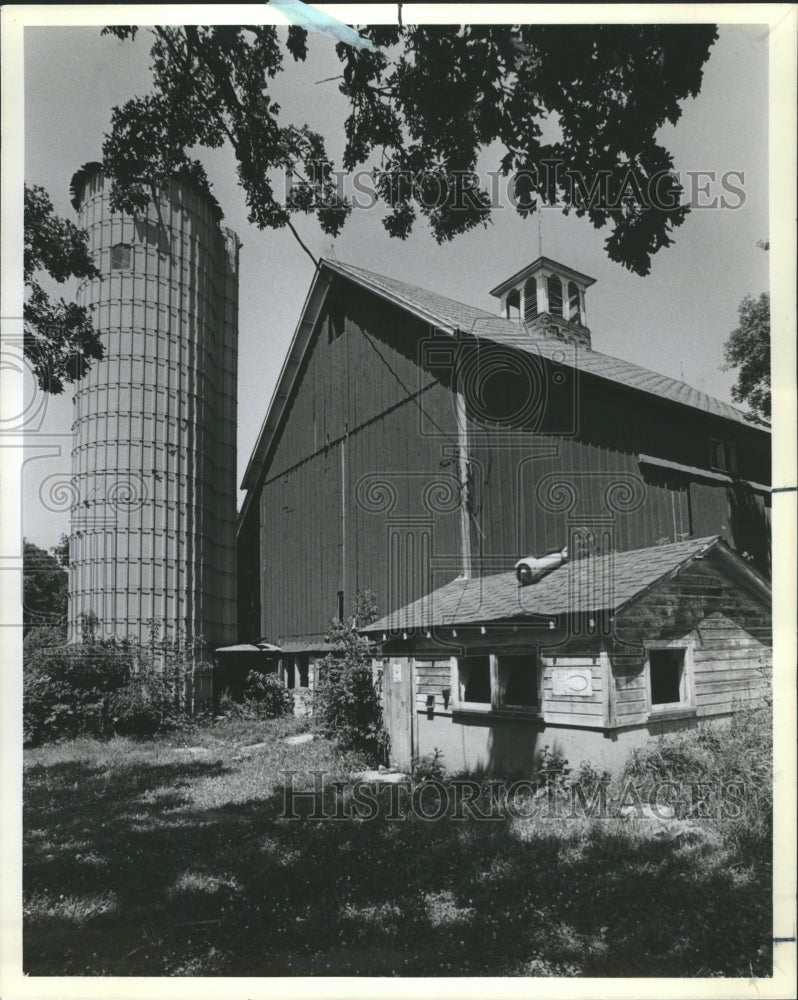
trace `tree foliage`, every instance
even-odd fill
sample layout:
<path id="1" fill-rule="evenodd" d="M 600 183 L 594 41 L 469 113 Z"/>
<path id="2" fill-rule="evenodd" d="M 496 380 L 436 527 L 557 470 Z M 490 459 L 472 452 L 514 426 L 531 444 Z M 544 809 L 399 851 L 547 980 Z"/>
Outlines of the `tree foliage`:
<path id="1" fill-rule="evenodd" d="M 771 414 L 770 324 L 770 303 L 768 294 L 764 293 L 757 299 L 746 295 L 738 309 L 739 325 L 730 335 L 724 347 L 726 369 L 733 368 L 737 370 L 737 379 L 731 391 L 735 401 L 748 403 L 756 418 L 769 421 Z"/>
<path id="2" fill-rule="evenodd" d="M 50 198 L 42 187 L 25 185 L 24 212 L 24 281 L 28 292 L 24 308 L 24 354 L 31 365 L 39 386 L 45 391 L 56 394 L 62 393 L 65 383 L 75 382 L 90 366 L 92 361 L 103 358 L 104 349 L 86 308 L 63 299 L 53 300 L 38 280 L 44 272 L 61 285 L 69 278 L 89 278 L 100 277 L 89 250 L 87 234 L 70 221 L 62 219 L 55 214 Z"/>
<path id="3" fill-rule="evenodd" d="M 23 635 L 27 635 L 30 630 L 35 627 L 57 628 L 65 633 L 68 602 L 68 576 L 57 555 L 58 547 L 50 553 L 40 548 L 31 542 L 24 540 L 23 545 Z"/>
<path id="4" fill-rule="evenodd" d="M 375 168 L 375 194 L 387 210 L 382 224 L 390 235 L 406 239 L 420 214 L 440 243 L 490 221 L 492 191 L 474 173 L 483 152 L 493 158 L 498 177 L 515 178 L 517 210 L 526 217 L 543 201 L 587 217 L 595 227 L 611 226 L 605 246 L 609 257 L 639 274 L 648 273 L 652 254 L 672 242 L 670 235 L 688 213 L 669 152 L 656 138 L 661 125 L 679 120 L 682 100 L 699 92 L 704 65 L 717 34 L 713 25 L 504 25 L 370 27 L 361 30 L 377 49 L 335 46 L 342 68 L 340 91 L 349 100 L 343 168 L 349 172 L 364 164 Z M 155 27 L 152 54 L 153 90 L 114 109 L 104 148 L 104 166 L 113 179 L 113 204 L 131 212 L 142 208 L 152 191 L 178 170 L 190 170 L 199 181 L 207 181 L 193 150 L 232 144 L 251 222 L 262 229 L 290 226 L 293 213 L 314 214 L 325 234 L 339 233 L 352 205 L 338 190 L 323 136 L 301 124 L 284 124 L 268 88 L 287 58 L 303 62 L 307 55 L 307 32 L 293 25 L 286 34 L 269 25 Z M 296 181 L 287 199 L 276 186 L 279 171 Z M 136 27 L 105 28 L 120 38 L 135 38 Z M 656 191 L 657 207 L 645 197 Z"/>

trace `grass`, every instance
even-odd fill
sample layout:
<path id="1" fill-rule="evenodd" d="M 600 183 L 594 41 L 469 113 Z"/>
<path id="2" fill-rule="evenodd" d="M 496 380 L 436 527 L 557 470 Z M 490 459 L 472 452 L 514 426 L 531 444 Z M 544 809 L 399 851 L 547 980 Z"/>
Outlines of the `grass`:
<path id="1" fill-rule="evenodd" d="M 146 742 L 117 738 L 104 743 L 82 739 L 25 752 L 24 967 L 27 975 L 181 975 L 280 976 L 284 975 L 767 976 L 771 974 L 770 857 L 767 823 L 706 821 L 698 833 L 665 839 L 645 821 L 585 820 L 420 821 L 282 821 L 279 771 L 322 769 L 345 777 L 349 765 L 326 740 L 288 746 L 281 738 L 301 729 L 301 721 L 230 721 Z M 726 754 L 730 767 L 758 780 L 756 806 L 761 811 L 767 724 L 750 718 L 747 727 L 695 744 L 680 736 L 670 764 L 685 776 Z M 643 784 L 668 761 L 667 742 L 632 762 Z"/>

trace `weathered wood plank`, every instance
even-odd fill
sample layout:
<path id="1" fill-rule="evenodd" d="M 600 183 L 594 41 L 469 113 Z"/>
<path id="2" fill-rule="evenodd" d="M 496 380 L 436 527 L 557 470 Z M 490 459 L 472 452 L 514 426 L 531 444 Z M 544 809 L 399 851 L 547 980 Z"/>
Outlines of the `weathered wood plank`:
<path id="1" fill-rule="evenodd" d="M 598 715 L 576 715 L 566 714 L 549 711 L 544 711 L 544 722 L 551 724 L 582 726 L 588 728 L 604 728 L 603 712 Z"/>

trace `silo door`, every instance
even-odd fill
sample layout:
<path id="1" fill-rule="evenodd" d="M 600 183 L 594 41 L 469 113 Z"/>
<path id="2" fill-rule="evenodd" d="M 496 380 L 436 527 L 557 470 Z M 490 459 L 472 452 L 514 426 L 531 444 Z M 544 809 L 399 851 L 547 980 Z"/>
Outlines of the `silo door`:
<path id="1" fill-rule="evenodd" d="M 413 672 L 411 659 L 406 657 L 392 658 L 388 661 L 383 679 L 385 724 L 390 737 L 390 764 L 408 771 L 412 766 L 413 747 Z"/>

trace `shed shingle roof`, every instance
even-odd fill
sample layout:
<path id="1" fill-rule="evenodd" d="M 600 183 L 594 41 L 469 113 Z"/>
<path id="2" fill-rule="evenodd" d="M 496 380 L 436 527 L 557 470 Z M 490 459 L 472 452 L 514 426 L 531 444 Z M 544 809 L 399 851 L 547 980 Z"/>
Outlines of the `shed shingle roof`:
<path id="1" fill-rule="evenodd" d="M 413 630 L 443 625 L 475 625 L 510 619 L 619 609 L 660 579 L 718 543 L 717 535 L 704 538 L 572 561 L 557 568 L 532 585 L 520 586 L 513 571 L 479 578 L 458 578 L 418 600 L 388 615 L 361 631 L 369 633 Z"/>
<path id="2" fill-rule="evenodd" d="M 741 410 L 680 381 L 620 359 L 591 350 L 582 349 L 553 338 L 532 338 L 518 323 L 414 285 L 341 262 L 324 260 L 323 265 L 336 272 L 353 279 L 363 286 L 447 329 L 485 338 L 506 346 L 550 359 L 594 376 L 749 426 L 760 426 L 748 420 Z"/>

